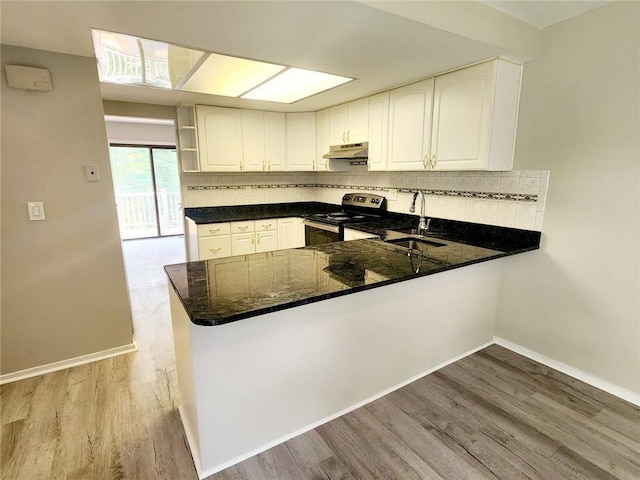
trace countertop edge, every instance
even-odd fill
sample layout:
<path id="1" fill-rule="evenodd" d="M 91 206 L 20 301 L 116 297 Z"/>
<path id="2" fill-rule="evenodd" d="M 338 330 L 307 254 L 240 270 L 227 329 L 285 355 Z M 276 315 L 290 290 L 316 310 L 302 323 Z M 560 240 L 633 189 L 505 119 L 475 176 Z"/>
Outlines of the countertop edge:
<path id="1" fill-rule="evenodd" d="M 176 293 L 182 305 L 193 324 L 200 326 L 221 326 L 241 320 L 288 309 L 329 299 L 335 298 L 389 285 L 419 278 L 473 265 L 539 249 L 539 245 L 520 248 L 512 251 L 504 252 L 484 258 L 472 260 L 453 265 L 447 265 L 440 268 L 414 274 L 403 277 L 381 281 L 371 284 L 352 287 L 346 290 L 340 290 L 289 302 L 230 315 L 220 319 L 215 319 L 194 317 L 190 312 L 182 297 L 173 283 L 169 275 L 169 283 Z M 167 269 L 169 265 L 165 267 L 165 271 L 168 275 Z"/>

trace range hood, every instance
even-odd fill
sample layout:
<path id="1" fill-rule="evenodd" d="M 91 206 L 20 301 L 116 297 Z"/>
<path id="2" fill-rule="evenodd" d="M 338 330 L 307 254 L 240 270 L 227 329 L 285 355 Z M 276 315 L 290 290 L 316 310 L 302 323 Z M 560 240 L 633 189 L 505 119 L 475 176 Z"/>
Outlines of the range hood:
<path id="1" fill-rule="evenodd" d="M 368 141 L 359 143 L 340 145 L 336 145 L 330 146 L 330 150 L 327 154 L 323 155 L 323 158 L 328 159 L 368 159 Z"/>

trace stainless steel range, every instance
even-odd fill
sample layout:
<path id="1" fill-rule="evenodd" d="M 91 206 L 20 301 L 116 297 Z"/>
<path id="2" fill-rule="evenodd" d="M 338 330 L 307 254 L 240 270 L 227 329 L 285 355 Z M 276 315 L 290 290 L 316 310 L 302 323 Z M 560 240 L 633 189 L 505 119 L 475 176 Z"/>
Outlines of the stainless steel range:
<path id="1" fill-rule="evenodd" d="M 360 223 L 380 219 L 386 210 L 386 197 L 368 193 L 347 193 L 342 198 L 342 210 L 338 212 L 314 214 L 304 219 L 306 245 L 314 245 L 344 240 L 344 226 L 353 223 Z"/>

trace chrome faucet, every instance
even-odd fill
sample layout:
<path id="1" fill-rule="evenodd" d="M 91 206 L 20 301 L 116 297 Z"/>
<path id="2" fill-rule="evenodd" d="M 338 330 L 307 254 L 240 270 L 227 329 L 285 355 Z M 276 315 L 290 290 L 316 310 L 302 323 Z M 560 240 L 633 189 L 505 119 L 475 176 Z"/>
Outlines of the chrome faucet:
<path id="1" fill-rule="evenodd" d="M 421 234 L 428 231 L 432 219 L 426 219 L 425 214 L 426 197 L 424 191 L 418 189 L 414 194 L 411 206 L 410 207 L 410 212 L 415 214 L 415 202 L 419 194 L 421 198 L 421 207 L 418 228 L 418 233 Z"/>

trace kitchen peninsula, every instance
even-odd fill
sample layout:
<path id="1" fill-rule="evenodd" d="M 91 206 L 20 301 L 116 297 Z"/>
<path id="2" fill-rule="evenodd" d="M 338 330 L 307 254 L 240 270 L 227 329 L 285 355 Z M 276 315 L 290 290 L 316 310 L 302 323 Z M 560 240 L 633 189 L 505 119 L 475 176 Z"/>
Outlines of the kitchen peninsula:
<path id="1" fill-rule="evenodd" d="M 397 230 L 416 224 L 416 216 L 395 214 L 362 227 L 379 238 L 348 241 L 167 266 L 179 382 L 182 398 L 181 415 L 198 472 L 202 478 L 383 395 L 492 341 L 501 261 L 487 261 L 539 248 L 540 233 L 434 219 L 430 247 L 421 253 L 392 243 L 404 235 Z"/>

